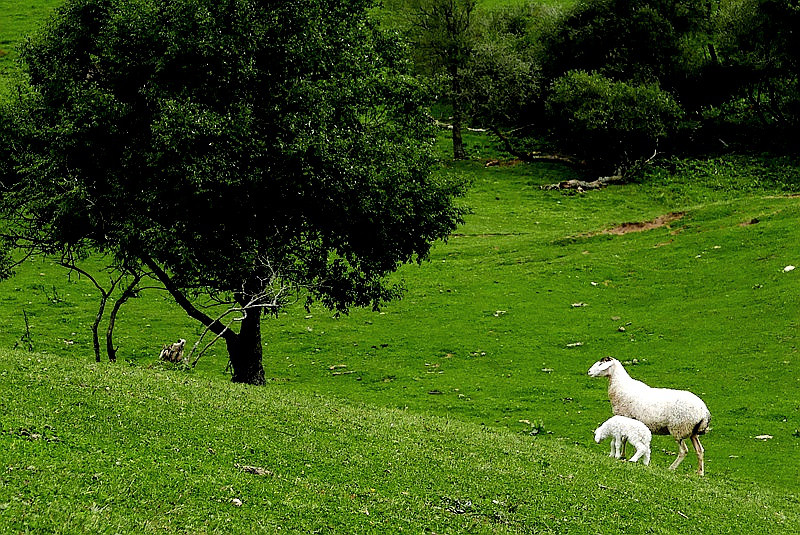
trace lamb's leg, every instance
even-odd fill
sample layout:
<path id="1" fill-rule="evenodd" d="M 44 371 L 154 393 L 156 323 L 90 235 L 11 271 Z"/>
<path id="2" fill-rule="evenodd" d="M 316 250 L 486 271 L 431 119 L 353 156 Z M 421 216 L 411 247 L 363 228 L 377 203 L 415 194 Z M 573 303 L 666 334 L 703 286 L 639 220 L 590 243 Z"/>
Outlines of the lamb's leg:
<path id="1" fill-rule="evenodd" d="M 616 439 L 612 438 L 610 442 L 610 452 L 609 457 L 615 457 L 616 455 Z"/>
<path id="2" fill-rule="evenodd" d="M 627 438 L 622 436 L 621 441 L 621 445 L 620 449 L 621 451 L 619 452 L 621 457 L 620 458 L 624 460 L 626 458 L 625 453 L 625 451 L 627 443 Z"/>
<path id="3" fill-rule="evenodd" d="M 683 439 L 677 439 L 679 450 L 678 455 L 675 461 L 670 465 L 669 469 L 674 470 L 678 467 L 685 457 L 688 451 L 688 446 L 685 444 Z"/>
<path id="4" fill-rule="evenodd" d="M 630 460 L 631 463 L 636 462 L 644 455 L 647 450 L 644 444 L 640 443 L 635 443 L 634 445 L 636 449 L 635 453 Z"/>
<path id="5" fill-rule="evenodd" d="M 649 465 L 651 452 L 649 447 L 648 446 L 645 450 L 643 463 L 645 466 Z"/>
<path id="6" fill-rule="evenodd" d="M 704 449 L 699 440 L 698 435 L 692 435 L 691 438 L 692 443 L 697 455 L 698 459 L 698 475 L 704 475 Z"/>
<path id="7" fill-rule="evenodd" d="M 623 451 L 624 451 L 624 446 L 622 441 L 618 438 L 614 438 L 613 440 L 615 443 L 615 458 L 620 459 Z"/>

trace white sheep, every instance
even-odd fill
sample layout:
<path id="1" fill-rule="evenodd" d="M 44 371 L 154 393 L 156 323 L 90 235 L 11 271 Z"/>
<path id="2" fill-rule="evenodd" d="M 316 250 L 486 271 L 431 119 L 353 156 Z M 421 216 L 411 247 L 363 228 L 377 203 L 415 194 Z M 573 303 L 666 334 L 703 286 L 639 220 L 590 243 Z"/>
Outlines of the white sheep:
<path id="1" fill-rule="evenodd" d="M 643 457 L 643 465 L 649 465 L 650 459 L 650 445 L 652 436 L 651 432 L 646 425 L 637 420 L 623 416 L 613 416 L 595 430 L 595 442 L 599 443 L 607 438 L 611 437 L 611 452 L 609 456 L 619 459 L 623 457 L 626 441 L 636 447 L 636 452 L 629 461 L 635 462 Z"/>
<path id="2" fill-rule="evenodd" d="M 618 360 L 610 357 L 606 357 L 592 365 L 587 374 L 593 377 L 608 376 L 609 380 L 608 394 L 614 414 L 633 418 L 645 424 L 653 434 L 670 435 L 677 441 L 679 449 L 678 456 L 669 468 L 673 470 L 682 462 L 689 450 L 683 440 L 690 438 L 698 458 L 698 474 L 704 475 L 704 450 L 699 440 L 699 435 L 708 431 L 711 415 L 706 405 L 697 395 L 687 391 L 659 388 L 653 388 L 640 381 L 631 378 Z"/>

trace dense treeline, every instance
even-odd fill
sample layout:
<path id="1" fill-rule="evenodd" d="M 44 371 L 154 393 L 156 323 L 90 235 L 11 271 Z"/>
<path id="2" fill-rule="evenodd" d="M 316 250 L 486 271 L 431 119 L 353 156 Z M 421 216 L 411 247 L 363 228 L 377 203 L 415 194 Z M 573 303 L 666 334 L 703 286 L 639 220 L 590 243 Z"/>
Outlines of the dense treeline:
<path id="1" fill-rule="evenodd" d="M 798 73 L 800 2 L 793 0 L 583 0 L 560 10 L 533 2 L 487 8 L 471 0 L 400 0 L 388 3 L 393 12 L 392 23 L 418 44 L 418 70 L 429 78 L 464 121 L 495 131 L 503 140 L 521 148 L 533 145 L 573 156 L 569 161 L 584 161 L 592 173 L 624 173 L 654 154 L 677 152 L 706 153 L 729 149 L 787 150 L 800 122 L 800 93 Z M 447 24 L 458 13 L 470 13 L 470 26 L 461 28 Z M 420 19 L 438 18 L 439 24 L 420 24 Z M 439 44 L 436 54 L 421 53 Z"/>

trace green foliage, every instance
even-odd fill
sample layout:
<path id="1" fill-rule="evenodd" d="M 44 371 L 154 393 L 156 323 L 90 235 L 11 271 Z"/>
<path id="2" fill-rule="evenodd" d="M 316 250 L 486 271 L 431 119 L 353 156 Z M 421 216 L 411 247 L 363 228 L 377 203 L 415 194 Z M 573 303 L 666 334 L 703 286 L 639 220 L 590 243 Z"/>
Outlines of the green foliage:
<path id="1" fill-rule="evenodd" d="M 452 110 L 452 125 L 453 155 L 454 159 L 464 159 L 466 155 L 463 145 L 462 128 L 468 107 L 465 101 L 464 87 L 465 69 L 472 55 L 476 40 L 475 19 L 476 0 L 408 0 L 404 5 L 405 29 L 412 43 L 417 70 L 435 81 L 440 80 L 445 98 Z"/>
<path id="2" fill-rule="evenodd" d="M 547 106 L 553 124 L 552 133 L 559 145 L 585 159 L 594 168 L 611 172 L 616 165 L 628 165 L 635 160 L 650 156 L 676 129 L 683 112 L 674 99 L 656 84 L 638 85 L 611 80 L 599 74 L 591 74 L 573 70 L 554 82 Z"/>
<path id="3" fill-rule="evenodd" d="M 475 123 L 494 127 L 515 126 L 531 119 L 539 102 L 542 82 L 538 57 L 540 50 L 538 35 L 550 19 L 544 8 L 537 4 L 521 3 L 517 5 L 497 7 L 479 11 L 476 24 L 478 37 L 464 75 L 464 92 L 470 115 Z"/>
<path id="4" fill-rule="evenodd" d="M 469 60 L 475 40 L 474 16 L 477 0 L 408 0 L 405 7 L 408 19 L 407 23 L 416 47 L 419 65 L 426 65 L 432 71 L 440 69 L 447 73 L 451 73 L 453 69 L 460 68 Z"/>
<path id="5" fill-rule="evenodd" d="M 750 122 L 760 124 L 766 137 L 779 142 L 788 128 L 793 133 L 800 124 L 800 87 L 797 82 L 800 71 L 800 41 L 796 30 L 800 22 L 800 3 L 794 0 L 731 0 L 722 4 L 715 17 L 717 47 L 722 64 L 716 73 L 724 87 L 718 88 L 719 94 L 733 100 L 722 108 L 723 116 L 714 117 L 735 125 L 743 126 Z"/>
<path id="6" fill-rule="evenodd" d="M 370 407 L 328 396 L 309 396 L 277 381 L 260 391 L 163 369 L 80 364 L 64 357 L 2 351 L 0 355 L 0 394 L 6 413 L 0 427 L 0 462 L 4 468 L 0 497 L 0 532 L 137 533 L 400 533 L 508 533 L 625 532 L 722 534 L 727 533 L 790 533 L 800 520 L 797 497 L 759 483 L 745 484 L 711 473 L 705 480 L 659 467 L 619 462 L 606 457 L 606 449 L 591 442 L 591 428 L 580 444 L 496 429 L 448 418 Z M 252 421 L 251 414 L 272 415 Z"/>
<path id="7" fill-rule="evenodd" d="M 222 327 L 189 305 L 185 294 L 200 292 L 244 305 L 279 307 L 272 297 L 273 282 L 288 289 L 305 288 L 303 296 L 343 313 L 353 306 L 376 306 L 399 295 L 400 289 L 385 278 L 402 263 L 426 258 L 433 241 L 446 236 L 460 219 L 461 210 L 453 205 L 463 186 L 446 176 L 433 175 L 433 132 L 423 96 L 392 36 L 382 35 L 367 18 L 368 0 L 344 3 L 325 0 L 301 0 L 263 5 L 246 0 L 157 2 L 129 0 L 72 0 L 24 52 L 32 92 L 19 102 L 24 143 L 19 153 L 22 176 L 4 206 L 21 239 L 55 252 L 108 251 L 126 269 L 146 264 L 194 317 L 221 332 Z"/>
<path id="8" fill-rule="evenodd" d="M 547 39 L 546 71 L 551 78 L 555 78 L 570 70 L 596 71 L 613 79 L 640 82 L 658 81 L 664 88 L 677 89 L 685 75 L 686 55 L 698 51 L 686 51 L 685 46 L 693 35 L 703 30 L 714 2 L 689 0 L 586 0 L 577 4 L 568 12 L 559 26 Z"/>

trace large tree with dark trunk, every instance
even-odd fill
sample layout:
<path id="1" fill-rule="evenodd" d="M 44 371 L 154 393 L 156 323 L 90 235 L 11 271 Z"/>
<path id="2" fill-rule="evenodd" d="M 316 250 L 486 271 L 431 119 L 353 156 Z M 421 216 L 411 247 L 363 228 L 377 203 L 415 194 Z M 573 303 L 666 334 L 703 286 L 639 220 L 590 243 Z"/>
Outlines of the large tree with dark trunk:
<path id="1" fill-rule="evenodd" d="M 157 278 L 186 312 L 227 344 L 235 382 L 264 383 L 260 322 L 265 313 L 276 312 L 291 298 L 318 302 L 341 313 L 353 306 L 376 306 L 399 295 L 400 289 L 386 279 L 402 263 L 426 258 L 433 242 L 449 235 L 463 213 L 453 202 L 464 187 L 433 171 L 433 126 L 399 43 L 382 35 L 368 19 L 369 0 L 290 0 L 279 2 L 243 0 L 68 0 L 41 34 L 30 42 L 23 53 L 30 86 L 3 116 L 4 136 L 11 138 L 17 163 L 11 172 L 4 166 L 2 205 L 6 236 L 40 245 L 43 253 L 98 252 L 116 258 L 119 266 L 139 266 Z M 237 323 L 197 305 L 199 298 L 224 304 L 224 310 L 237 312 Z"/>

